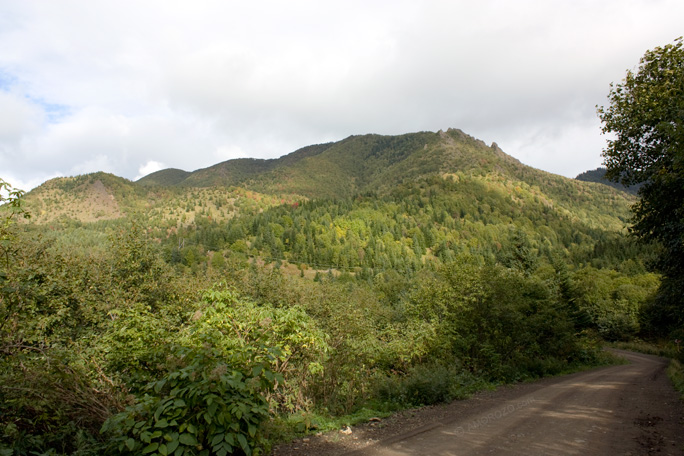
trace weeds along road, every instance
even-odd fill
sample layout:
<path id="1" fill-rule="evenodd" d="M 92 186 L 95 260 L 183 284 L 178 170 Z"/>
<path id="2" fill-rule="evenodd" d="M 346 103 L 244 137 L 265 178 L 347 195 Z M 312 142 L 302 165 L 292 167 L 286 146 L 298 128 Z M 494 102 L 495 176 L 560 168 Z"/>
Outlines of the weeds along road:
<path id="1" fill-rule="evenodd" d="M 455 402 L 446 406 L 417 410 L 380 423 L 372 423 L 355 428 L 350 436 L 329 435 L 298 442 L 275 450 L 274 454 L 374 456 L 438 455 L 445 456 L 492 455 L 680 455 L 684 454 L 684 412 L 682 403 L 666 376 L 665 371 L 668 361 L 662 358 L 618 350 L 614 351 L 628 360 L 629 364 L 607 367 L 480 394 L 471 399 Z"/>

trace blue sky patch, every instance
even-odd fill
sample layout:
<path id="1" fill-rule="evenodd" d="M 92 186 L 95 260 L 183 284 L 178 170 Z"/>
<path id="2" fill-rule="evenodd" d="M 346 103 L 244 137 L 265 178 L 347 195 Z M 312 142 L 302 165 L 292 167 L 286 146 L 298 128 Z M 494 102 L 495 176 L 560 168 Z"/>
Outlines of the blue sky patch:
<path id="1" fill-rule="evenodd" d="M 30 94 L 24 93 L 24 98 L 32 104 L 37 106 L 43 110 L 49 123 L 55 123 L 67 116 L 72 112 L 69 106 L 55 103 L 51 103 L 43 99 L 43 98 L 31 96 Z M 9 92 L 14 89 L 18 89 L 18 78 L 6 70 L 0 69 L 0 91 Z"/>
<path id="2" fill-rule="evenodd" d="M 72 112 L 69 106 L 60 104 L 46 102 L 46 101 L 40 98 L 37 98 L 26 95 L 26 99 L 32 103 L 38 106 L 45 112 L 47 119 L 49 123 L 55 123 L 67 116 Z"/>
<path id="3" fill-rule="evenodd" d="M 0 90 L 4 91 L 8 91 L 16 82 L 17 78 L 13 75 L 1 69 L 0 70 Z"/>

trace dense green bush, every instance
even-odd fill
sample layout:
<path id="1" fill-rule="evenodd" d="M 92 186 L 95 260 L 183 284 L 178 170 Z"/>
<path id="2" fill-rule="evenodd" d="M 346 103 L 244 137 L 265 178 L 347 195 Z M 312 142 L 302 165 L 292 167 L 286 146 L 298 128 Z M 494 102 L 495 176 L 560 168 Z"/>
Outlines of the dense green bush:
<path id="1" fill-rule="evenodd" d="M 260 454 L 266 443 L 260 431 L 260 424 L 269 417 L 269 409 L 265 394 L 272 388 L 278 376 L 268 369 L 268 360 L 255 360 L 251 366 L 244 366 L 242 357 L 227 358 L 224 351 L 212 348 L 193 349 L 179 348 L 174 350 L 168 363 L 178 365 L 162 378 L 149 384 L 143 396 L 121 413 L 109 419 L 103 426 L 103 433 L 112 436 L 113 452 L 124 455 L 197 455 Z"/>
<path id="2" fill-rule="evenodd" d="M 429 363 L 411 367 L 405 375 L 388 376 L 378 382 L 377 391 L 378 399 L 383 402 L 402 406 L 417 406 L 448 402 L 455 399 L 464 399 L 474 392 L 487 386 L 487 382 L 472 373 L 463 370 L 462 366 L 456 365 L 447 366 L 435 363 Z"/>
<path id="3" fill-rule="evenodd" d="M 648 273 L 641 273 L 630 276 L 613 270 L 599 269 L 588 266 L 577 270 L 572 275 L 573 289 L 570 293 L 577 307 L 588 316 L 587 326 L 597 330 L 603 338 L 610 341 L 629 340 L 638 334 L 641 329 L 642 321 L 649 322 L 644 317 L 643 311 L 648 309 L 660 283 L 656 274 Z"/>
<path id="4" fill-rule="evenodd" d="M 100 378 L 93 378 L 88 366 L 67 350 L 45 349 L 39 352 L 30 349 L 14 350 L 11 356 L 3 356 L 0 367 L 0 453 L 10 455 L 46 454 L 52 455 L 71 454 L 85 456 L 101 454 L 103 442 L 99 435 L 99 428 L 111 414 L 122 406 L 123 397 L 115 386 Z"/>
<path id="5" fill-rule="evenodd" d="M 544 375 L 537 367 L 528 371 L 526 360 L 543 358 L 554 374 L 557 370 L 554 365 L 566 365 L 577 355 L 579 348 L 569 310 L 558 299 L 554 284 L 519 270 L 487 265 L 470 256 L 462 256 L 458 261 L 446 264 L 435 273 L 422 278 L 411 297 L 407 310 L 412 318 L 426 318 L 436 329 L 436 336 L 433 341 L 431 358 L 450 362 L 457 359 L 467 370 L 495 381 L 514 381 L 526 377 Z"/>

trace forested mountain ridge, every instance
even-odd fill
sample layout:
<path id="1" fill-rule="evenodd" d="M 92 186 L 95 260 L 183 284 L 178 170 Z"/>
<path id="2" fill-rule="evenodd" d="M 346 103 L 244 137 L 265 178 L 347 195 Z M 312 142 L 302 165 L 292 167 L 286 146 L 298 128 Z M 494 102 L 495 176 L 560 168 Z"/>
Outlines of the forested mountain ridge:
<path id="1" fill-rule="evenodd" d="M 620 183 L 609 181 L 606 177 L 607 168 L 600 167 L 593 170 L 589 170 L 579 174 L 575 179 L 587 182 L 594 182 L 610 186 L 619 190 L 627 192 L 631 194 L 636 195 L 641 185 L 637 185 L 625 186 Z"/>
<path id="2" fill-rule="evenodd" d="M 300 194 L 309 198 L 336 197 L 348 197 L 355 194 L 386 189 L 412 178 L 438 173 L 445 173 L 475 169 L 486 172 L 497 171 L 506 173 L 523 168 L 522 164 L 504 153 L 494 144 L 490 147 L 458 130 L 451 129 L 447 131 L 411 133 L 397 136 L 368 135 L 352 136 L 338 142 L 309 146 L 277 159 L 264 160 L 256 159 L 234 159 L 184 175 L 175 170 L 162 170 L 142 178 L 137 182 L 143 185 L 164 185 L 202 187 L 217 186 L 238 186 L 265 193 L 283 193 Z"/>
<path id="3" fill-rule="evenodd" d="M 633 197 L 613 188 L 566 178 L 526 166 L 503 152 L 495 143 L 490 146 L 456 129 L 446 131 L 424 132 L 393 136 L 368 135 L 352 136 L 339 142 L 310 146 L 275 160 L 236 159 L 190 173 L 173 169 L 156 172 L 136 182 L 103 173 L 51 180 L 27 195 L 26 206 L 33 215 L 32 225 L 85 223 L 81 229 L 90 233 L 130 220 L 138 220 L 164 248 L 166 261 L 195 269 L 212 257 L 218 261 L 221 255 L 234 255 L 298 267 L 292 272 L 311 277 L 318 271 L 349 272 L 367 277 L 389 270 L 409 275 L 433 263 L 448 263 L 464 251 L 496 262 L 508 254 L 505 246 L 520 241 L 535 255 L 561 255 L 573 262 L 592 261 L 595 250 L 616 252 L 615 243 L 624 234 Z"/>
<path id="4" fill-rule="evenodd" d="M 625 204 L 631 199 L 621 192 L 587 185 L 529 167 L 503 152 L 495 143 L 490 146 L 453 128 L 443 132 L 424 132 L 393 136 L 370 135 L 352 136 L 338 142 L 308 146 L 280 158 L 271 160 L 243 159 L 230 160 L 211 167 L 190 172 L 174 169 L 161 170 L 133 182 L 104 173 L 51 180 L 29 193 L 26 199 L 37 224 L 62 217 L 85 222 L 112 219 L 136 212 L 163 209 L 170 217 L 175 208 L 186 208 L 186 220 L 193 219 L 197 208 L 204 207 L 207 214 L 219 219 L 232 218 L 234 207 L 228 210 L 228 205 L 216 205 L 211 199 L 234 202 L 239 200 L 237 193 L 251 192 L 263 207 L 285 201 L 333 198 L 349 198 L 359 194 L 370 193 L 381 197 L 393 194 L 400 185 L 411 185 L 423 178 L 461 173 L 483 179 L 487 176 L 499 176 L 493 179 L 530 186 L 537 195 L 558 210 L 573 212 L 578 204 L 590 203 L 575 215 L 581 218 L 611 214 L 622 221 L 626 217 Z"/>

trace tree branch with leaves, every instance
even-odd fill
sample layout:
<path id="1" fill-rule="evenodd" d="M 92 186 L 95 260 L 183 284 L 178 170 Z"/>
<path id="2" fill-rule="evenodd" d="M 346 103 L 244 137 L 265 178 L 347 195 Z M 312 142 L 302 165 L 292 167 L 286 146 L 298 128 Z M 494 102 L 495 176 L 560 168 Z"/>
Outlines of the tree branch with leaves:
<path id="1" fill-rule="evenodd" d="M 30 218 L 30 214 L 24 209 L 22 197 L 26 194 L 23 190 L 16 189 L 12 185 L 0 178 L 0 253 L 5 258 L 6 264 L 9 262 L 9 257 L 11 242 L 13 236 L 11 228 L 17 217 Z"/>
<path id="2" fill-rule="evenodd" d="M 655 323 L 663 329 L 671 331 L 684 325 L 684 306 L 680 300 L 684 289 L 684 44 L 681 37 L 670 44 L 647 51 L 641 59 L 636 71 L 628 71 L 623 81 L 618 84 L 611 84 L 608 107 L 597 107 L 598 115 L 603 123 L 603 133 L 610 136 L 603 154 L 608 179 L 628 185 L 643 183 L 638 193 L 640 199 L 633 207 L 632 233 L 643 240 L 660 246 L 656 268 L 665 277 L 656 302 Z"/>

